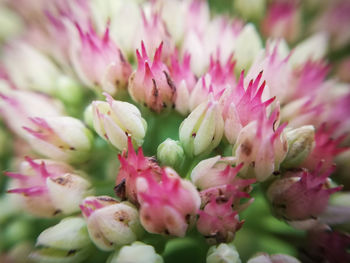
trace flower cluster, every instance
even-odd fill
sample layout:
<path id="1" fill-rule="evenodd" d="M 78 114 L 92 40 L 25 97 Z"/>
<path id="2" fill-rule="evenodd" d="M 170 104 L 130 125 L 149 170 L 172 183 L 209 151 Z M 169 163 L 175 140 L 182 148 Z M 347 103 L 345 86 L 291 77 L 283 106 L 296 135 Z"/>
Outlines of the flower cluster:
<path id="1" fill-rule="evenodd" d="M 226 1 L 223 9 L 219 1 L 193 0 L 38 0 L 30 3 L 22 0 L 0 1 L 0 166 L 5 176 L 0 176 L 0 262 L 7 262 L 160 262 L 300 262 L 348 262 L 350 209 L 349 202 L 350 88 L 348 47 L 350 42 L 349 1 L 247 0 Z"/>

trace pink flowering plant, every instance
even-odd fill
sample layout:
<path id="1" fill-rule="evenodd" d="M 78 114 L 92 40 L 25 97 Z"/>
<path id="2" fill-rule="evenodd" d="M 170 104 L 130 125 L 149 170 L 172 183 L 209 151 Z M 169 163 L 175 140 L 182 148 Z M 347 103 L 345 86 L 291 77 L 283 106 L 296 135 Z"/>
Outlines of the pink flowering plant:
<path id="1" fill-rule="evenodd" d="M 0 179 L 0 262 L 11 263 L 59 262 L 156 263 L 168 262 L 221 263 L 301 263 L 350 263 L 350 30 L 349 0 L 268 0 L 56 0 L 48 1 L 2 0 L 0 4 L 0 165 L 2 172 Z"/>

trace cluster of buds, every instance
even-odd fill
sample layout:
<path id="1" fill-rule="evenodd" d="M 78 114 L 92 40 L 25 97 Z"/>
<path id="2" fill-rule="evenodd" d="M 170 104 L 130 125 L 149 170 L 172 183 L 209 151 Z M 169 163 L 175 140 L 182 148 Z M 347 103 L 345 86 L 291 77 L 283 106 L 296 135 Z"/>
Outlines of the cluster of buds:
<path id="1" fill-rule="evenodd" d="M 61 213 L 66 214 L 70 214 L 79 211 L 79 205 L 83 198 L 93 193 L 92 185 L 86 179 L 75 172 L 72 167 L 65 163 L 51 160 L 33 160 L 27 156 L 26 161 L 22 162 L 19 173 L 11 172 L 4 173 L 15 180 L 13 189 L 8 190 L 8 193 L 12 193 L 19 194 L 22 201 L 20 202 L 25 210 L 35 215 L 43 217 L 51 217 Z"/>

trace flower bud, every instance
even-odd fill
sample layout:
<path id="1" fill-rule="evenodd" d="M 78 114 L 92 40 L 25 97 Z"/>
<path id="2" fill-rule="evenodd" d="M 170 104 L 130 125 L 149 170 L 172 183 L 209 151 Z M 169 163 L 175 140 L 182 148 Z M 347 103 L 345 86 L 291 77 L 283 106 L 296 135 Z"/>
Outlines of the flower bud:
<path id="1" fill-rule="evenodd" d="M 236 61 L 237 61 L 236 66 L 236 71 L 240 72 L 241 70 L 245 69 L 247 70 L 250 66 L 255 58 L 262 49 L 262 42 L 260 37 L 253 24 L 248 23 L 243 29 L 236 40 L 236 44 L 234 52 Z"/>
<path id="2" fill-rule="evenodd" d="M 67 251 L 74 250 L 78 251 L 90 245 L 91 243 L 88 233 L 85 221 L 82 217 L 67 217 L 62 220 L 56 225 L 45 230 L 38 236 L 36 246 L 42 246 L 56 249 L 67 250 Z"/>
<path id="3" fill-rule="evenodd" d="M 140 237 L 143 231 L 139 221 L 139 215 L 137 210 L 131 203 L 125 202 L 120 202 L 108 196 L 100 196 L 96 197 L 92 196 L 84 199 L 80 207 L 87 222 L 87 226 L 90 238 L 99 249 L 106 251 L 110 251 L 116 248 L 116 247 L 132 243 Z"/>
<path id="4" fill-rule="evenodd" d="M 313 126 L 307 125 L 308 126 L 303 126 L 299 128 L 288 131 L 285 133 L 288 144 L 288 152 L 282 164 L 282 166 L 286 168 L 297 167 L 302 163 L 312 150 L 314 146 L 315 134 L 315 130 Z"/>
<path id="5" fill-rule="evenodd" d="M 137 56 L 138 66 L 136 71 L 131 75 L 128 88 L 131 96 L 134 100 L 145 105 L 159 114 L 164 108 L 172 107 L 175 99 L 176 92 L 176 88 L 169 74 L 169 71 L 166 65 L 162 62 L 161 57 L 163 45 L 163 41 L 156 50 L 153 60 L 151 64 L 144 45 L 142 41 L 141 46 L 141 55 L 137 49 Z"/>
<path id="6" fill-rule="evenodd" d="M 249 259 L 247 263 L 300 263 L 300 261 L 294 257 L 287 255 L 283 254 L 279 254 L 269 255 L 266 253 L 259 253 Z"/>
<path id="7" fill-rule="evenodd" d="M 223 135 L 224 129 L 224 123 L 223 119 L 221 115 L 221 111 L 218 103 L 214 101 L 210 101 L 208 102 L 204 102 L 195 108 L 191 113 L 181 124 L 179 131 L 179 135 L 180 141 L 185 151 L 188 156 L 195 156 L 209 152 L 219 145 L 220 142 Z"/>
<path id="8" fill-rule="evenodd" d="M 114 189 L 117 196 L 123 200 L 127 199 L 134 204 L 138 205 L 138 199 L 137 195 L 136 182 L 137 178 L 142 177 L 151 177 L 155 179 L 153 180 L 159 181 L 162 173 L 162 170 L 156 162 L 153 157 L 144 157 L 141 146 L 138 150 L 137 154 L 134 149 L 132 144 L 131 137 L 128 137 L 128 151 L 124 150 L 123 153 L 118 155 L 120 163 L 120 168 L 117 177 L 116 182 L 116 186 Z"/>
<path id="9" fill-rule="evenodd" d="M 271 203 L 275 213 L 278 217 L 283 218 L 289 221 L 299 221 L 317 217 L 321 213 L 324 211 L 328 203 L 329 197 L 332 193 L 339 191 L 342 187 L 337 187 L 331 188 L 327 180 L 327 179 L 332 172 L 333 168 L 323 173 L 320 172 L 321 170 L 322 163 L 320 163 L 315 171 L 313 172 L 304 171 L 288 174 L 284 177 L 273 182 L 268 189 L 267 194 L 268 198 Z"/>
<path id="10" fill-rule="evenodd" d="M 206 263 L 241 263 L 241 261 L 238 253 L 235 246 L 232 243 L 228 244 L 223 243 L 221 244 L 215 247 L 215 245 L 210 247 L 207 253 Z"/>
<path id="11" fill-rule="evenodd" d="M 41 154 L 49 157 L 53 159 L 74 163 L 83 162 L 89 158 L 92 147 L 92 141 L 93 137 L 91 133 L 80 120 L 70 117 L 53 117 L 41 118 L 37 117 L 31 118 L 32 125 L 28 127 L 22 127 L 28 132 L 27 136 L 27 140 L 35 151 Z"/>
<path id="12" fill-rule="evenodd" d="M 243 128 L 240 132 L 237 139 L 235 148 L 233 150 L 233 155 L 235 155 L 237 159 L 237 163 L 245 163 L 241 170 L 241 175 L 245 177 L 253 177 L 257 179 L 257 181 L 265 181 L 273 172 L 278 170 L 280 164 L 286 156 L 288 149 L 288 145 L 283 132 L 286 124 L 281 125 L 280 127 L 276 128 L 276 123 L 278 126 L 279 118 L 279 111 L 277 108 L 268 118 L 262 111 L 257 121 L 253 121 Z"/>
<path id="13" fill-rule="evenodd" d="M 119 250 L 112 254 L 108 261 L 108 263 L 122 263 L 126 262 L 131 263 L 163 263 L 163 261 L 162 257 L 158 254 L 156 252 L 152 246 L 143 243 L 138 241 L 137 241 L 132 243 L 132 244 L 128 246 L 124 246 Z"/>
<path id="14" fill-rule="evenodd" d="M 7 172 L 4 174 L 15 179 L 16 181 L 15 188 L 8 190 L 8 193 L 12 193 L 21 194 L 22 205 L 25 210 L 35 215 L 45 217 L 51 217 L 61 213 L 70 214 L 79 210 L 79 205 L 82 199 L 92 193 L 91 184 L 84 178 L 75 174 L 73 168 L 66 164 L 57 161 L 47 160 L 33 160 L 27 157 L 25 162 L 21 163 L 20 169 L 19 173 Z"/>
<path id="15" fill-rule="evenodd" d="M 55 117 L 63 115 L 63 105 L 57 101 L 56 101 L 51 98 L 41 94 L 27 91 L 18 90 L 10 89 L 5 83 L 0 81 L 0 114 L 4 119 L 7 126 L 20 137 L 26 138 L 27 133 L 22 127 L 24 126 L 31 127 L 32 123 L 29 118 L 36 117 Z"/>
<path id="16" fill-rule="evenodd" d="M 274 1 L 268 6 L 268 10 L 264 20 L 262 23 L 262 31 L 265 36 L 275 38 L 283 38 L 290 42 L 294 42 L 299 38 L 301 31 L 301 16 L 300 11 L 295 1 Z"/>
<path id="17" fill-rule="evenodd" d="M 233 240 L 236 232 L 242 227 L 244 221 L 239 221 L 239 217 L 236 211 L 232 211 L 232 199 L 225 202 L 222 202 L 219 200 L 212 199 L 204 208 L 204 210 L 199 211 L 199 217 L 197 221 L 197 228 L 200 233 L 206 237 L 208 242 L 215 244 L 225 242 L 229 242 Z"/>
<path id="18" fill-rule="evenodd" d="M 2 61 L 3 65 L 11 80 L 19 89 L 31 90 L 43 92 L 49 94 L 55 94 L 57 87 L 57 80 L 62 74 L 59 69 L 49 58 L 34 47 L 26 43 L 22 39 L 17 41 L 12 41 L 6 48 Z M 22 63 L 18 63 L 18 61 L 22 61 Z"/>
<path id="19" fill-rule="evenodd" d="M 179 168 L 183 163 L 185 159 L 185 156 L 184 151 L 179 142 L 168 138 L 162 143 L 158 146 L 157 151 L 157 158 L 163 166 L 170 166 L 174 168 Z"/>
<path id="20" fill-rule="evenodd" d="M 131 65 L 126 61 L 121 51 L 109 37 L 109 30 L 108 26 L 103 37 L 103 38 L 98 37 L 95 31 L 91 27 L 89 32 L 84 33 L 81 27 L 76 23 L 76 27 L 79 33 L 80 39 L 80 43 L 72 46 L 71 57 L 72 62 L 77 73 L 81 80 L 88 86 L 93 88 L 95 87 L 114 95 L 119 91 L 126 87 L 129 77 L 132 71 Z"/>
<path id="21" fill-rule="evenodd" d="M 23 26 L 23 22 L 18 14 L 9 8 L 1 4 L 0 11 L 0 24 L 2 25 L 0 29 L 0 40 L 10 39 L 13 36 L 17 34 L 22 30 Z"/>
<path id="22" fill-rule="evenodd" d="M 162 170 L 161 182 L 157 182 L 153 177 L 139 177 L 136 182 L 138 197 L 140 204 L 140 215 L 141 223 L 148 232 L 153 233 L 178 236 L 181 237 L 185 236 L 188 227 L 194 220 L 200 205 L 200 198 L 198 193 L 194 186 L 188 181 L 180 178 L 175 171 L 170 168 L 166 168 Z"/>
<path id="23" fill-rule="evenodd" d="M 295 69 L 310 60 L 315 61 L 319 60 L 324 58 L 328 49 L 328 35 L 322 32 L 313 35 L 299 43 L 293 50 L 289 62 Z M 317 48 L 314 47 L 317 46 Z"/>
<path id="24" fill-rule="evenodd" d="M 196 165 L 193 169 L 191 173 L 191 179 L 194 185 L 200 189 L 206 189 L 212 187 L 221 185 L 228 184 L 231 178 L 229 178 L 228 171 L 231 165 L 235 164 L 236 161 L 234 157 L 222 157 L 218 155 L 218 156 L 203 160 Z M 233 172 L 235 176 L 238 173 L 239 169 L 237 169 Z"/>
<path id="25" fill-rule="evenodd" d="M 240 16 L 249 21 L 250 20 L 260 20 L 264 14 L 265 12 L 266 0 L 238 0 L 234 1 L 234 8 Z"/>
<path id="26" fill-rule="evenodd" d="M 146 133 L 147 125 L 146 121 L 141 116 L 141 114 L 137 107 L 129 103 L 121 101 L 114 100 L 111 96 L 104 92 L 108 102 L 96 101 L 92 102 L 93 120 L 94 130 L 104 139 L 108 141 L 120 151 L 127 148 L 127 144 L 128 136 L 130 136 L 136 146 L 141 146 L 143 142 L 143 139 Z"/>

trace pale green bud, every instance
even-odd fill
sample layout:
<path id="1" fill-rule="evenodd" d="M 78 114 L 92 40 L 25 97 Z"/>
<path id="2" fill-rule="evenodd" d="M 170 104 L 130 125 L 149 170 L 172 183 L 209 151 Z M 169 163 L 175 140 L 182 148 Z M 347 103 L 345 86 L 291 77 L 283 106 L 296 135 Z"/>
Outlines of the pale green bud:
<path id="1" fill-rule="evenodd" d="M 113 254 L 111 256 L 107 262 L 110 263 L 163 263 L 163 260 L 161 256 L 157 254 L 154 248 L 150 245 L 145 244 L 137 241 L 128 246 L 124 246 Z"/>
<path id="2" fill-rule="evenodd" d="M 78 250 L 88 246 L 91 242 L 88 233 L 86 223 L 84 219 L 80 217 L 68 217 L 59 222 L 58 224 L 45 230 L 41 233 L 37 239 L 37 246 L 41 246 L 59 249 L 66 250 L 68 251 L 73 249 Z"/>
<path id="3" fill-rule="evenodd" d="M 181 166 L 184 161 L 185 157 L 184 151 L 179 142 L 168 138 L 158 146 L 157 151 L 157 158 L 163 166 L 170 166 L 174 168 L 177 168 Z"/>
<path id="4" fill-rule="evenodd" d="M 308 126 L 303 126 L 299 128 L 288 131 L 285 133 L 288 144 L 288 152 L 286 157 L 282 165 L 286 168 L 296 167 L 303 162 L 312 150 L 314 146 L 315 142 L 314 143 L 315 137 L 315 130 L 313 126 L 307 125 Z"/>
<path id="5" fill-rule="evenodd" d="M 220 142 L 223 135 L 224 129 L 224 123 L 218 103 L 213 101 L 204 102 L 196 107 L 191 113 L 181 124 L 179 131 L 179 135 L 180 141 L 187 155 L 192 156 L 197 156 L 209 152 L 219 145 Z"/>
<path id="6" fill-rule="evenodd" d="M 70 217 L 64 219 L 58 224 L 43 231 L 39 236 L 37 240 L 37 246 L 42 246 L 44 247 L 31 253 L 30 257 L 34 262 L 53 263 L 71 263 L 83 262 L 87 257 L 91 249 L 91 242 L 88 233 L 85 221 L 83 218 L 77 217 Z"/>
<path id="7" fill-rule="evenodd" d="M 217 246 L 215 245 L 210 247 L 208 251 L 207 256 L 206 262 L 209 263 L 241 263 L 241 261 L 238 253 L 234 245 L 232 244 L 227 244 L 223 243 Z"/>
<path id="8" fill-rule="evenodd" d="M 234 3 L 234 8 L 238 14 L 247 20 L 257 20 L 261 19 L 265 12 L 266 4 L 266 0 L 235 0 Z"/>
<path id="9" fill-rule="evenodd" d="M 0 40 L 9 39 L 9 37 L 13 36 L 19 33 L 23 27 L 23 24 L 19 16 L 14 12 L 8 8 L 0 4 L 0 26 L 1 24 L 0 31 Z"/>
<path id="10" fill-rule="evenodd" d="M 93 111 L 92 113 L 93 109 L 92 104 L 90 104 L 85 108 L 83 118 L 84 118 L 84 122 L 90 129 L 94 129 L 93 122 Z"/>
<path id="11" fill-rule="evenodd" d="M 252 23 L 248 23 L 243 29 L 240 33 L 237 39 L 235 48 L 234 52 L 236 61 L 237 61 L 236 66 L 236 71 L 240 72 L 242 69 L 248 70 L 254 60 L 262 49 L 262 41 L 256 29 Z"/>
<path id="12" fill-rule="evenodd" d="M 79 104 L 82 100 L 83 95 L 82 86 L 75 80 L 70 77 L 65 75 L 62 75 L 58 77 L 57 81 L 57 85 L 56 96 L 62 100 L 64 102 L 70 105 L 75 105 Z"/>

